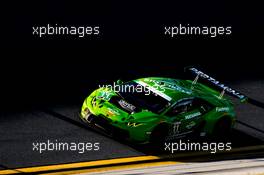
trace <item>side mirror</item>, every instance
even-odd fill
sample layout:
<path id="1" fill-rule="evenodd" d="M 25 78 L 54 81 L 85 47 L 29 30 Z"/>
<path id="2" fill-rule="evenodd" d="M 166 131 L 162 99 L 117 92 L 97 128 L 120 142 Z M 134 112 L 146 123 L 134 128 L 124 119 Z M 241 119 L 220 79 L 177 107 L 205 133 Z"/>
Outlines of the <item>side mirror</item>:
<path id="1" fill-rule="evenodd" d="M 119 79 L 119 80 L 116 81 L 117 85 L 119 85 L 123 84 L 123 81 Z"/>

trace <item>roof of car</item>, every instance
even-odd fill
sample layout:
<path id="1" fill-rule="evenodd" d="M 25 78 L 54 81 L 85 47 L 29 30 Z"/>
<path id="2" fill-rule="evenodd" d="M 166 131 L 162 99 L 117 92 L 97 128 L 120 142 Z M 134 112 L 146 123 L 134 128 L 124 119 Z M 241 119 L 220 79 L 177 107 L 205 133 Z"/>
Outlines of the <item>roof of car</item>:
<path id="1" fill-rule="evenodd" d="M 199 83 L 198 83 L 194 86 L 190 80 L 183 80 L 170 78 L 158 77 L 149 77 L 147 78 L 142 78 L 135 80 L 138 83 L 144 86 L 148 86 L 149 88 L 153 88 L 150 90 L 155 90 L 160 93 L 165 99 L 166 97 L 168 101 L 177 101 L 180 99 L 189 97 L 214 98 L 215 101 L 217 99 L 216 98 L 219 94 L 220 93 L 210 88 Z"/>

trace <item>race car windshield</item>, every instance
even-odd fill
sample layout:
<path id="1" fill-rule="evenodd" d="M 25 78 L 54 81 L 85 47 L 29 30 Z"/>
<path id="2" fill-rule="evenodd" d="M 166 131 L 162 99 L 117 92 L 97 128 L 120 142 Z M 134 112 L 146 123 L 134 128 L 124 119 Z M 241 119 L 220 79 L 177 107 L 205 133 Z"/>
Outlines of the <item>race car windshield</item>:
<path id="1" fill-rule="evenodd" d="M 122 84 L 122 87 L 118 93 L 119 95 L 130 103 L 133 104 L 138 107 L 149 110 L 155 113 L 160 113 L 169 105 L 170 105 L 169 101 L 166 99 L 157 94 L 148 88 L 139 84 L 136 82 L 131 81 L 131 82 L 126 83 Z"/>

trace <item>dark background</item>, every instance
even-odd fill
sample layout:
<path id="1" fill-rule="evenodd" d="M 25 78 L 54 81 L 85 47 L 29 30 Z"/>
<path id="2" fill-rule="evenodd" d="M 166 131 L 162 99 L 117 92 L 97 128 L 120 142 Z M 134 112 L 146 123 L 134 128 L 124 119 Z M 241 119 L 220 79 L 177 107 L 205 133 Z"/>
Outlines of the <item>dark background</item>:
<path id="1" fill-rule="evenodd" d="M 207 72 L 225 82 L 264 78 L 261 60 L 263 56 L 263 16 L 260 2 L 250 1 L 231 2 L 227 1 L 211 1 L 207 0 L 201 1 L 177 1 L 169 0 L 156 2 L 150 1 L 104 1 L 100 0 L 94 1 L 50 1 L 41 2 L 31 1 L 9 1 L 3 15 L 4 21 L 2 36 L 3 48 L 1 59 L 1 99 L 2 105 L 1 110 L 22 110 L 33 107 L 66 103 L 74 103 L 82 99 L 101 83 L 111 82 L 117 79 L 130 79 L 148 76 L 165 76 L 179 78 L 183 77 L 183 67 L 191 65 L 198 66 Z M 39 38 L 32 35 L 32 27 L 46 24 L 70 25 L 79 26 L 100 25 L 101 38 L 88 37 L 84 38 L 54 36 Z M 232 26 L 232 36 L 221 36 L 216 38 L 187 36 L 172 39 L 163 36 L 165 25 L 179 25 L 179 23 L 202 26 Z"/>
<path id="2" fill-rule="evenodd" d="M 172 0 L 153 1 L 143 0 L 139 1 L 119 0 L 114 1 L 88 0 L 65 1 L 61 0 L 27 1 L 10 0 L 1 6 L 1 30 L 0 91 L 0 140 L 1 144 L 0 153 L 0 169 L 64 163 L 122 157 L 151 155 L 149 147 L 141 148 L 120 142 L 96 132 L 79 121 L 78 114 L 83 100 L 100 84 L 111 83 L 118 79 L 129 80 L 141 77 L 156 76 L 179 78 L 187 78 L 183 72 L 184 66 L 195 65 L 214 77 L 255 99 L 263 101 L 263 33 L 264 25 L 261 2 L 252 0 L 232 2 L 228 0 L 184 0 L 180 1 Z M 248 104 L 238 104 L 236 108 L 238 121 L 235 132 L 229 136 L 234 147 L 263 144 L 263 117 L 263 110 Z M 48 139 L 57 139 L 63 141 L 78 142 L 89 141 L 102 143 L 101 151 L 81 155 L 73 152 L 51 152 L 41 155 L 36 152 L 32 152 L 32 143 L 38 141 L 44 141 Z M 99 25 L 102 36 L 98 38 L 91 37 L 83 38 L 56 36 L 40 38 L 32 35 L 32 27 L 49 24 L 68 25 L 80 26 Z M 186 36 L 171 39 L 163 36 L 165 25 L 177 25 L 181 23 L 196 26 L 232 26 L 232 35 L 217 38 Z"/>

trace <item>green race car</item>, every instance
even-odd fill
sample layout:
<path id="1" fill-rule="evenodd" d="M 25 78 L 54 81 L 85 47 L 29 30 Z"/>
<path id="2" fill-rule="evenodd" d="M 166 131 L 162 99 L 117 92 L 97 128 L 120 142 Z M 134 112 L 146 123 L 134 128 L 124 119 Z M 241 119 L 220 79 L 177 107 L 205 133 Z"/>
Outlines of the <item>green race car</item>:
<path id="1" fill-rule="evenodd" d="M 246 97 L 230 88 L 226 87 L 218 82 L 214 82 L 213 79 L 195 68 L 192 68 L 191 71 L 197 76 L 194 81 L 158 77 L 142 78 L 126 82 L 117 81 L 113 86 L 107 86 L 101 87 L 90 94 L 85 100 L 82 107 L 80 116 L 82 120 L 91 126 L 98 128 L 108 134 L 129 140 L 136 143 L 140 143 L 159 142 L 181 138 L 188 136 L 193 136 L 197 137 L 215 135 L 224 135 L 233 127 L 235 120 L 235 114 L 233 104 L 228 98 L 222 95 L 226 92 L 241 99 L 246 99 Z M 197 82 L 198 78 L 205 79 L 224 90 L 221 92 L 202 83 Z"/>

